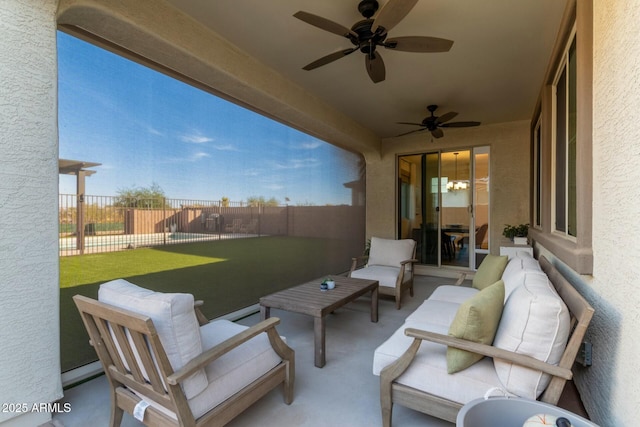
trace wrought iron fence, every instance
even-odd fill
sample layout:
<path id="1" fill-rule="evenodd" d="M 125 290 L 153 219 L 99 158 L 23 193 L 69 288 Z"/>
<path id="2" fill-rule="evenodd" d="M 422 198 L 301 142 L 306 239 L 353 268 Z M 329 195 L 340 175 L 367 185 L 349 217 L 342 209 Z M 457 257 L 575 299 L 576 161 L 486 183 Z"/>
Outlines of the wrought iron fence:
<path id="1" fill-rule="evenodd" d="M 61 194 L 59 198 L 59 254 L 63 256 L 124 250 L 150 246 L 247 237 L 272 236 L 312 237 L 347 240 L 361 240 L 364 235 L 364 206 L 287 206 L 255 205 L 242 202 L 210 201 L 160 198 L 156 199 L 125 198 L 114 196 L 95 196 L 87 195 L 80 199 L 75 195 Z"/>
<path id="2" fill-rule="evenodd" d="M 283 216 L 273 210 L 283 210 L 287 207 L 250 206 L 242 202 L 211 201 L 157 198 L 131 198 L 112 196 L 95 196 L 89 195 L 79 198 L 75 195 L 61 194 L 59 198 L 59 247 L 61 255 L 70 255 L 130 249 L 139 247 L 261 235 L 261 219 L 267 211 L 272 216 Z M 287 228 L 283 226 L 278 227 L 271 218 L 270 224 L 271 232 L 283 234 Z"/>

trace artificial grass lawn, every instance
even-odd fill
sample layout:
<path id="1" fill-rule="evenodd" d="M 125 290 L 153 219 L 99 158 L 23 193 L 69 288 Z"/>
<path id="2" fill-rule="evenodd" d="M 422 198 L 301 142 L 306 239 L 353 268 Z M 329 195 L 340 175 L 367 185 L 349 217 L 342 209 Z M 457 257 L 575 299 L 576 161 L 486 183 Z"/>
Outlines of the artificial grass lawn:
<path id="1" fill-rule="evenodd" d="M 131 251 L 113 252 L 61 258 L 60 263 L 60 288 L 67 288 L 126 277 L 132 277 L 176 269 L 180 269 L 227 261 L 227 258 L 219 258 L 206 253 L 208 248 L 201 243 L 193 254 L 172 252 L 150 248 L 143 248 Z"/>
<path id="2" fill-rule="evenodd" d="M 351 242 L 326 239 L 283 237 L 261 237 L 179 244 L 125 251 L 60 258 L 62 372 L 66 371 L 96 360 L 95 352 L 88 344 L 88 337 L 72 298 L 77 293 L 96 299 L 99 285 L 113 279 L 122 278 L 143 287 L 163 292 L 186 292 L 205 302 L 203 312 L 209 318 L 214 318 L 250 305 L 257 303 L 260 297 L 330 273 L 335 274 L 348 270 L 351 257 L 362 253 L 362 247 Z"/>

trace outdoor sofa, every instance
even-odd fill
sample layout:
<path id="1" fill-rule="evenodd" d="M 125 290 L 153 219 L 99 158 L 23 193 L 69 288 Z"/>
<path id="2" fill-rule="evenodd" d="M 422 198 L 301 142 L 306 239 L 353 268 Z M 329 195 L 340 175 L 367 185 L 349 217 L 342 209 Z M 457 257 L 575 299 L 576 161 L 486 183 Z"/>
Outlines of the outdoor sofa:
<path id="1" fill-rule="evenodd" d="M 396 403 L 454 423 L 462 405 L 482 397 L 489 391 L 556 404 L 567 380 L 572 378 L 572 367 L 594 310 L 549 261 L 542 257 L 539 262 L 525 252 L 520 252 L 507 263 L 506 257 L 488 255 L 474 276 L 472 287 L 447 285 L 438 287 L 405 321 L 403 325 L 374 351 L 373 373 L 380 376 L 383 426 L 391 426 L 393 403 Z"/>

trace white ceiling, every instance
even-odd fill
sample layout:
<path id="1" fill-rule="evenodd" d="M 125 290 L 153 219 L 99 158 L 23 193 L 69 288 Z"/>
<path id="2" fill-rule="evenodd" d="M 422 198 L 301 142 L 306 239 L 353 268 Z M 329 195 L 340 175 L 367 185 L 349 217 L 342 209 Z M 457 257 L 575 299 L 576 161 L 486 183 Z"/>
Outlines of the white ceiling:
<path id="1" fill-rule="evenodd" d="M 201 22 L 239 48 L 321 99 L 381 137 L 391 137 L 415 128 L 395 123 L 400 121 L 419 122 L 428 115 L 426 105 L 439 104 L 436 116 L 453 110 L 460 114 L 451 121 L 479 121 L 485 124 L 506 122 L 531 118 L 567 0 L 421 0 L 401 22 L 389 31 L 389 38 L 405 36 L 430 36 L 454 40 L 453 46 L 448 53 L 414 53 L 379 49 L 386 66 L 386 80 L 376 84 L 369 79 L 364 64 L 364 54 L 357 52 L 312 71 L 301 70 L 303 66 L 327 54 L 352 47 L 348 39 L 322 30 L 293 17 L 294 13 L 301 10 L 327 18 L 348 28 L 363 18 L 357 10 L 358 0 L 168 0 L 172 5 Z M 381 8 L 388 0 L 380 0 Z M 446 129 L 447 134 L 457 129 Z"/>

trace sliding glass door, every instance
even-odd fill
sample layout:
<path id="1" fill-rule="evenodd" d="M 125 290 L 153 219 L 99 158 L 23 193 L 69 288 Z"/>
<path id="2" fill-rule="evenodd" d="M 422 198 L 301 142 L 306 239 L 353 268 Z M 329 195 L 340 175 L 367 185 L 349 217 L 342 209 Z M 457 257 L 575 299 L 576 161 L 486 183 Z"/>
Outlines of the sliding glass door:
<path id="1" fill-rule="evenodd" d="M 398 210 L 398 234 L 400 238 L 413 238 L 417 243 L 417 256 L 420 262 L 425 265 L 474 268 L 479 264 L 479 260 L 488 252 L 489 172 L 489 151 L 487 146 L 470 150 L 443 151 L 403 156 L 399 157 L 398 169 L 399 173 Z"/>

